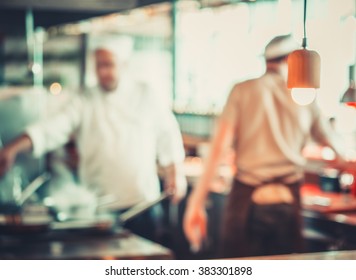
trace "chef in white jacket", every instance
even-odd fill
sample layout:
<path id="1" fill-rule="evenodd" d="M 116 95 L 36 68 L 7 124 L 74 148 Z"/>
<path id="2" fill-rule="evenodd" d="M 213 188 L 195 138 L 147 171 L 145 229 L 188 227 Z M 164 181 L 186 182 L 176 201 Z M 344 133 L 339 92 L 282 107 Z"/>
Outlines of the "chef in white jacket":
<path id="1" fill-rule="evenodd" d="M 159 179 L 157 173 L 156 160 L 166 170 L 165 183 L 166 190 L 174 193 L 173 200 L 177 201 L 185 194 L 186 181 L 181 168 L 184 158 L 184 151 L 181 136 L 178 125 L 171 111 L 160 104 L 154 97 L 148 86 L 142 82 L 135 82 L 125 77 L 123 64 L 118 53 L 113 48 L 100 46 L 94 50 L 95 63 L 98 86 L 77 95 L 58 114 L 28 127 L 23 135 L 16 139 L 0 152 L 0 176 L 4 174 L 12 165 L 17 155 L 22 152 L 30 151 L 38 157 L 67 143 L 72 135 L 75 135 L 80 160 L 79 165 L 79 176 L 82 184 L 88 187 L 100 196 L 109 194 L 114 196 L 116 202 L 110 205 L 113 211 L 126 209 L 141 202 L 154 200 L 160 193 Z"/>

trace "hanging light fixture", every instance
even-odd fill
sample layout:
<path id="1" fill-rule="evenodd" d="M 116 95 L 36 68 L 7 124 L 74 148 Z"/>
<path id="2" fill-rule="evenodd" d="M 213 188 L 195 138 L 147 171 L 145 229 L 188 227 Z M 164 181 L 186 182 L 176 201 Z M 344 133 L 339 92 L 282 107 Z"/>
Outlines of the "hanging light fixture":
<path id="1" fill-rule="evenodd" d="M 350 82 L 349 87 L 343 95 L 340 101 L 342 103 L 343 103 L 348 106 L 352 107 L 356 109 L 356 90 L 354 78 L 354 73 L 355 65 L 351 65 L 349 69 L 349 76 Z"/>
<path id="2" fill-rule="evenodd" d="M 292 98 L 297 104 L 302 105 L 307 105 L 313 102 L 316 96 L 316 89 L 320 87 L 320 57 L 318 53 L 314 51 L 306 49 L 307 45 L 306 26 L 306 18 L 307 0 L 304 0 L 304 22 L 303 20 L 304 35 L 302 45 L 302 49 L 297 50 L 291 53 L 288 57 L 288 80 L 287 82 L 288 88 L 292 89 Z"/>

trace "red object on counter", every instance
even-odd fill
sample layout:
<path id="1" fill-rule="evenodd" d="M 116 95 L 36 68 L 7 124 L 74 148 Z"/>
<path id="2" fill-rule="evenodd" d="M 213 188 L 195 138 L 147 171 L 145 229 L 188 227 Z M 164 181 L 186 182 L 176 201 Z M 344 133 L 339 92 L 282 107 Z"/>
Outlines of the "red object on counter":
<path id="1" fill-rule="evenodd" d="M 322 213 L 336 213 L 345 212 L 356 211 L 356 197 L 354 197 L 350 200 L 345 200 L 344 196 L 340 193 L 326 192 L 322 191 L 318 185 L 310 184 L 304 184 L 301 188 L 302 208 L 308 210 L 313 210 Z"/>

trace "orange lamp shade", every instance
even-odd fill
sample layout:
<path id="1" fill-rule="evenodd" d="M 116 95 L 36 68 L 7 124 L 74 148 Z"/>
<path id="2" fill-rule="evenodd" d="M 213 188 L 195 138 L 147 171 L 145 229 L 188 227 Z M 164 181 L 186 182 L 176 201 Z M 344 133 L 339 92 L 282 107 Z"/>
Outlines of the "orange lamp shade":
<path id="1" fill-rule="evenodd" d="M 288 56 L 288 80 L 287 82 L 288 88 L 320 88 L 320 57 L 317 52 L 305 49 L 301 49 L 293 52 Z"/>

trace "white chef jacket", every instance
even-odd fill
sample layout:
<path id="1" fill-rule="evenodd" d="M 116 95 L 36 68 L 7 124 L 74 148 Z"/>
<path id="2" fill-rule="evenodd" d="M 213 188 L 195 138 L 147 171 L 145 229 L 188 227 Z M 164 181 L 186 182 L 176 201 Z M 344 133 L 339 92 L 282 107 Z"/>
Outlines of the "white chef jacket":
<path id="1" fill-rule="evenodd" d="M 145 84 L 141 83 L 131 83 L 123 80 L 114 92 L 104 92 L 98 87 L 75 97 L 71 101 L 62 111 L 50 118 L 27 128 L 27 132 L 33 143 L 33 154 L 39 156 L 66 143 L 72 134 L 76 132 L 76 139 L 80 158 L 79 171 L 81 182 L 100 195 L 110 194 L 115 196 L 116 202 L 110 206 L 114 209 L 120 209 L 130 207 L 140 202 L 153 200 L 159 196 L 159 184 L 156 167 L 156 159 L 163 166 L 184 161 L 184 151 L 179 127 L 173 114 L 156 100 Z M 185 187 L 185 178 L 180 178 L 178 187 Z"/>
<path id="2" fill-rule="evenodd" d="M 320 114 L 315 102 L 307 106 L 299 106 L 293 100 L 284 80 L 277 73 L 268 72 L 262 77 L 237 84 L 232 90 L 220 118 L 234 127 L 235 131 L 234 149 L 236 153 L 237 178 L 247 184 L 256 185 L 273 178 L 286 175 L 286 184 L 302 178 L 303 174 L 303 167 L 307 161 L 302 157 L 302 150 L 310 137 L 320 144 L 332 147 L 340 156 L 343 152 L 342 147 L 338 146 L 337 142 L 330 130 L 328 124 Z"/>

